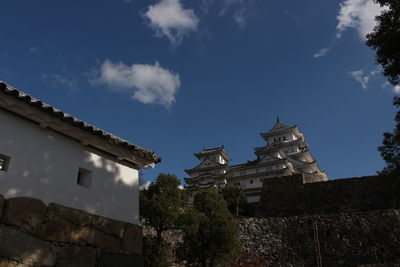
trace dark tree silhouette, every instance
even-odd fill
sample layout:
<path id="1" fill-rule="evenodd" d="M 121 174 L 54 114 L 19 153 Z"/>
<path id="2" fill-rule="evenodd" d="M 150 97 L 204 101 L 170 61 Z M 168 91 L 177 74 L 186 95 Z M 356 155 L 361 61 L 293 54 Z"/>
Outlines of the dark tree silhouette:
<path id="1" fill-rule="evenodd" d="M 388 10 L 385 11 L 380 15 L 376 17 L 377 23 L 372 33 L 368 34 L 366 44 L 376 51 L 376 62 L 382 66 L 384 70 L 383 73 L 388 79 L 391 84 L 395 85 L 399 84 L 400 72 L 400 0 L 374 0 L 382 6 L 387 6 Z"/>
<path id="2" fill-rule="evenodd" d="M 382 157 L 387 164 L 385 168 L 379 173 L 382 174 L 392 174 L 396 173 L 396 174 L 400 173 L 400 111 L 397 111 L 395 118 L 396 126 L 393 132 L 388 132 L 384 133 L 384 138 L 382 146 L 378 147 Z M 400 107 L 400 98 L 395 96 L 392 104 L 398 108 Z"/>
<path id="3" fill-rule="evenodd" d="M 191 266 L 213 267 L 214 266 L 226 266 L 227 261 L 239 250 L 238 233 L 238 229 L 233 217 L 227 208 L 226 203 L 221 195 L 215 189 L 208 189 L 196 194 L 194 199 L 193 208 L 189 215 L 185 217 L 190 220 L 183 229 L 184 236 L 182 244 L 178 252 L 181 258 L 187 261 Z"/>

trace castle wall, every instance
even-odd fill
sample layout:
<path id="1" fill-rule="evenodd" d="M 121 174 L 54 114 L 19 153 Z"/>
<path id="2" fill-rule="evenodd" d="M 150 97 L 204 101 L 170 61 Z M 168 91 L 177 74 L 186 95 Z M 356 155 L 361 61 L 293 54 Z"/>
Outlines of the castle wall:
<path id="1" fill-rule="evenodd" d="M 47 128 L 42 128 L 37 124 L 0 108 L 0 120 L 1 124 L 0 137 L 0 153 L 10 158 L 8 169 L 0 172 L 0 193 L 7 197 L 25 196 L 39 198 L 47 204 L 53 202 L 84 210 L 89 212 L 119 220 L 139 223 L 138 182 L 138 170 L 124 165 L 111 158 L 111 156 L 81 144 L 81 143 Z M 87 188 L 77 184 L 77 179 L 79 167 L 91 172 L 91 187 Z"/>
<path id="2" fill-rule="evenodd" d="M 0 194 L 0 266 L 17 266 L 26 267 L 31 266 L 84 267 L 117 266 L 121 267 L 128 266 L 142 266 L 141 254 L 142 250 L 142 230 L 140 226 L 87 213 L 83 211 L 62 206 L 54 203 L 47 205 L 37 199 L 24 197 L 5 199 Z"/>
<path id="3" fill-rule="evenodd" d="M 311 183 L 306 183 L 307 178 L 300 174 L 297 175 L 264 179 L 259 207 L 257 213 L 258 216 L 264 216 L 268 217 L 281 216 L 283 217 L 307 214 L 322 214 L 365 211 L 399 208 L 399 201 L 400 187 L 399 178 L 387 176 L 370 176 L 366 177 L 342 179 Z"/>
<path id="4" fill-rule="evenodd" d="M 233 266 L 317 266 L 318 259 L 323 266 L 367 266 L 371 267 L 392 266 L 400 266 L 400 210 L 386 210 L 384 211 L 376 211 L 323 215 L 265 218 L 253 218 L 243 219 L 239 221 L 241 236 L 242 255 Z"/>

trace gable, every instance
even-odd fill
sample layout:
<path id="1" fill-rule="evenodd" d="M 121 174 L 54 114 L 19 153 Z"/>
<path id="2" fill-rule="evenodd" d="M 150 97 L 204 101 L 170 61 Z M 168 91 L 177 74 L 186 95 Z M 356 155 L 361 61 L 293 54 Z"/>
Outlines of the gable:
<path id="1" fill-rule="evenodd" d="M 274 127 L 270 130 L 270 132 L 277 131 L 284 129 L 291 128 L 291 127 L 287 125 L 280 122 L 279 122 L 277 123 L 276 123 Z"/>
<path id="2" fill-rule="evenodd" d="M 217 166 L 222 165 L 213 161 L 208 158 L 205 159 L 195 168 L 207 168 L 215 166 Z"/>

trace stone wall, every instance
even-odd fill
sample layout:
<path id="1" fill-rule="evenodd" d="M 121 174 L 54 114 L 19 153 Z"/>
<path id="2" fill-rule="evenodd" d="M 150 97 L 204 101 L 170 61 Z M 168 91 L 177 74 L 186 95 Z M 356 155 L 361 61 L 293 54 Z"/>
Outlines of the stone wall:
<path id="1" fill-rule="evenodd" d="M 264 216 L 269 217 L 278 216 L 282 217 L 309 214 L 325 214 L 364 211 L 392 209 L 399 208 L 399 197 L 400 189 L 398 177 L 382 176 L 373 176 L 332 180 L 323 182 L 305 183 L 305 179 L 303 175 L 295 175 L 293 176 L 281 177 L 266 179 L 263 182 L 261 197 L 257 216 Z"/>
<path id="2" fill-rule="evenodd" d="M 53 203 L 47 206 L 41 201 L 37 199 L 22 197 L 7 199 L 0 195 L 0 266 L 55 266 L 59 267 L 70 266 L 78 267 L 111 266 L 142 266 L 142 230 L 140 226 L 87 213 L 80 210 L 69 208 Z"/>
<path id="3" fill-rule="evenodd" d="M 318 266 L 317 259 L 324 266 L 400 266 L 400 210 L 388 210 L 384 211 L 377 211 L 323 215 L 309 215 L 280 218 L 253 218 L 243 219 L 239 221 L 241 232 L 242 257 L 238 261 L 231 264 L 233 266 Z"/>

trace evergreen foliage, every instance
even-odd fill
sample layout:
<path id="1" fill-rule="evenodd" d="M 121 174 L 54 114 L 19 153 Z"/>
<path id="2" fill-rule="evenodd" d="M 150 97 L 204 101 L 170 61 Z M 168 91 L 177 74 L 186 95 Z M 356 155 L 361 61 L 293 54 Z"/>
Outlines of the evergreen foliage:
<path id="1" fill-rule="evenodd" d="M 238 228 L 233 217 L 229 211 L 223 197 L 215 189 L 208 189 L 201 192 L 197 193 L 194 199 L 193 208 L 186 217 L 187 222 L 183 228 L 184 237 L 183 242 L 178 252 L 179 256 L 192 266 L 212 267 L 213 266 L 222 266 L 237 252 L 239 247 L 238 234 Z"/>
<path id="2" fill-rule="evenodd" d="M 145 224 L 155 229 L 157 241 L 161 242 L 162 238 L 162 233 L 165 231 L 179 228 L 180 217 L 183 213 L 187 204 L 187 199 L 185 191 L 179 188 L 180 182 L 178 178 L 174 175 L 168 174 L 160 174 L 155 182 L 150 184 L 147 190 L 140 191 L 140 215 L 145 220 Z"/>
<path id="3" fill-rule="evenodd" d="M 378 148 L 382 157 L 387 165 L 379 174 L 400 174 L 400 111 L 397 111 L 395 118 L 396 126 L 392 133 L 388 132 L 384 133 L 383 145 Z M 394 97 L 393 105 L 399 108 L 400 106 L 400 97 Z"/>
<path id="4" fill-rule="evenodd" d="M 182 216 L 186 209 L 187 205 L 187 199 L 185 191 L 179 188 L 180 182 L 178 178 L 174 175 L 168 174 L 160 174 L 155 182 L 151 183 L 148 188 L 140 192 L 139 200 L 140 202 L 140 215 L 146 226 L 148 226 L 154 230 L 156 234 L 155 238 L 146 238 L 143 247 L 144 265 L 151 267 L 164 267 L 171 266 L 172 257 L 172 253 L 168 244 L 162 239 L 162 235 L 165 231 L 170 230 L 179 229 L 183 220 L 182 221 Z"/>
<path id="5" fill-rule="evenodd" d="M 245 211 L 247 202 L 246 196 L 244 194 L 242 189 L 238 187 L 233 187 L 227 186 L 222 189 L 222 194 L 227 204 L 227 206 L 229 210 L 234 216 L 238 217 L 240 215 L 238 214 L 243 215 Z"/>
<path id="6" fill-rule="evenodd" d="M 384 74 L 389 80 L 392 85 L 400 84 L 400 72 L 400 0 L 374 0 L 382 6 L 387 6 L 389 9 L 376 17 L 377 25 L 374 29 L 374 31 L 366 36 L 368 41 L 365 43 L 376 51 L 376 62 L 382 66 L 384 70 Z"/>
<path id="7" fill-rule="evenodd" d="M 159 242 L 156 238 L 150 237 L 144 237 L 143 240 L 143 254 L 142 254 L 144 262 L 144 266 L 149 267 L 170 267 L 172 264 L 173 253 L 170 248 L 169 244 L 164 241 Z"/>

